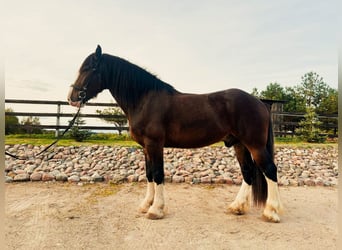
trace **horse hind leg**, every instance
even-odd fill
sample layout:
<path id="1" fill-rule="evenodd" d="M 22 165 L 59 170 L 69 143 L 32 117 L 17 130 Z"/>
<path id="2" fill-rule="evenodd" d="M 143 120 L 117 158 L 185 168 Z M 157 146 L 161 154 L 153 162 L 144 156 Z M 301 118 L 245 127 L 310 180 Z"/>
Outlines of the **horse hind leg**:
<path id="1" fill-rule="evenodd" d="M 279 214 L 282 212 L 283 208 L 282 204 L 280 200 L 279 190 L 277 180 L 277 168 L 273 161 L 272 156 L 265 150 L 261 151 L 260 150 L 252 152 L 253 158 L 260 169 L 261 169 L 265 176 L 267 184 L 267 198 L 265 206 L 263 213 L 263 217 L 272 222 L 280 222 Z"/>
<path id="2" fill-rule="evenodd" d="M 248 210 L 250 206 L 251 185 L 253 180 L 253 176 L 252 172 L 253 162 L 250 155 L 248 151 L 242 144 L 239 143 L 234 145 L 235 150 L 237 159 L 240 165 L 241 171 L 242 171 L 243 179 L 240 189 L 235 199 L 228 208 L 229 211 L 234 214 L 239 215 L 245 214 Z"/>

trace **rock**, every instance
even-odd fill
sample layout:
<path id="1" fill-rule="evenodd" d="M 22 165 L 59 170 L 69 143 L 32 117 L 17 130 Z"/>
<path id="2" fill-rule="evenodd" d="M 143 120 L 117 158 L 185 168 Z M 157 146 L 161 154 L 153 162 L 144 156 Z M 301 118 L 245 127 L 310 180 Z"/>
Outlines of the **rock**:
<path id="1" fill-rule="evenodd" d="M 146 176 L 144 175 L 140 175 L 138 179 L 138 182 L 146 182 L 147 180 Z"/>
<path id="2" fill-rule="evenodd" d="M 19 160 L 6 157 L 4 171 L 5 169 L 6 182 L 33 180 L 31 181 L 49 180 L 83 182 L 111 181 L 118 182 L 125 182 L 146 181 L 145 170 L 145 161 L 142 149 L 94 145 L 92 146 L 82 146 L 54 147 L 53 154 L 58 157 L 47 160 L 46 156 L 35 159 Z M 165 176 L 164 181 L 178 183 L 182 182 L 193 183 L 225 183 L 229 185 L 241 185 L 242 178 L 240 168 L 235 156 L 233 148 L 219 147 L 206 147 L 195 149 L 164 148 L 164 170 Z M 278 168 L 278 179 L 280 185 L 301 186 L 305 185 L 312 186 L 336 186 L 338 182 L 338 156 L 337 147 L 302 148 L 298 147 L 275 146 L 275 161 Z M 6 150 L 18 154 L 33 155 L 40 151 L 43 147 L 28 145 L 5 145 Z"/>
<path id="3" fill-rule="evenodd" d="M 29 181 L 30 179 L 30 178 L 29 174 L 25 173 L 20 173 L 22 174 L 16 174 L 18 175 L 14 176 L 13 180 L 16 181 Z"/>
<path id="4" fill-rule="evenodd" d="M 27 171 L 20 169 L 13 171 L 16 172 L 14 173 L 18 175 L 21 174 L 27 174 Z"/>
<path id="5" fill-rule="evenodd" d="M 51 181 L 55 179 L 55 176 L 50 173 L 43 173 L 41 178 L 43 182 L 44 181 Z"/>
<path id="6" fill-rule="evenodd" d="M 208 176 L 204 176 L 206 177 L 201 177 L 200 180 L 201 183 L 206 184 L 210 184 L 211 182 L 211 178 Z"/>
<path id="7" fill-rule="evenodd" d="M 174 175 L 172 178 L 172 182 L 177 183 L 179 183 L 184 182 L 184 177 L 179 175 Z"/>
<path id="8" fill-rule="evenodd" d="M 309 177 L 310 173 L 310 172 L 306 170 L 302 172 L 301 177 L 304 178 L 304 179 Z"/>
<path id="9" fill-rule="evenodd" d="M 32 173 L 30 176 L 30 180 L 33 181 L 41 181 L 42 179 L 42 174 L 38 172 L 34 172 L 36 173 Z"/>
<path id="10" fill-rule="evenodd" d="M 104 177 L 99 175 L 98 172 L 95 172 L 91 177 L 91 179 L 95 182 L 102 182 L 104 179 Z"/>
<path id="11" fill-rule="evenodd" d="M 92 181 L 92 178 L 89 176 L 85 175 L 80 177 L 80 181 L 84 182 L 88 182 Z"/>
<path id="12" fill-rule="evenodd" d="M 50 174 L 55 177 L 56 177 L 56 176 L 61 174 L 59 170 L 53 170 Z"/>
<path id="13" fill-rule="evenodd" d="M 234 180 L 230 177 L 223 177 L 225 181 L 226 184 L 230 185 L 234 184 L 233 181 Z"/>
<path id="14" fill-rule="evenodd" d="M 73 175 L 69 177 L 68 180 L 70 182 L 79 182 L 80 181 L 80 177 L 76 175 Z"/>
<path id="15" fill-rule="evenodd" d="M 233 183 L 236 185 L 241 185 L 242 183 L 242 178 L 233 178 Z"/>
<path id="16" fill-rule="evenodd" d="M 220 176 L 218 177 L 217 177 L 213 179 L 213 183 L 218 184 L 224 184 L 225 183 L 225 179 L 221 176 Z"/>
<path id="17" fill-rule="evenodd" d="M 130 183 L 139 181 L 138 180 L 139 176 L 134 174 L 127 176 L 127 181 Z"/>
<path id="18" fill-rule="evenodd" d="M 56 181 L 68 181 L 68 177 L 65 173 L 61 173 L 55 176 Z"/>
<path id="19" fill-rule="evenodd" d="M 7 183 L 9 183 L 13 182 L 13 178 L 8 176 L 5 176 L 5 182 Z"/>

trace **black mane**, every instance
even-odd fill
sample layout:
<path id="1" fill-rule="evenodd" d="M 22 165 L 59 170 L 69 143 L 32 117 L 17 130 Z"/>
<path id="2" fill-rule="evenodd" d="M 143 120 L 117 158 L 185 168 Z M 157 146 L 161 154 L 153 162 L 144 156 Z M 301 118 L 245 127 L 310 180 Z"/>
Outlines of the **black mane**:
<path id="1" fill-rule="evenodd" d="M 105 84 L 105 88 L 109 89 L 116 100 L 122 108 L 135 108 L 139 103 L 143 96 L 152 91 L 157 92 L 166 92 L 170 94 L 179 93 L 172 86 L 162 81 L 155 76 L 144 69 L 124 59 L 114 56 L 106 54 L 103 54 L 101 58 L 100 69 L 102 80 Z"/>

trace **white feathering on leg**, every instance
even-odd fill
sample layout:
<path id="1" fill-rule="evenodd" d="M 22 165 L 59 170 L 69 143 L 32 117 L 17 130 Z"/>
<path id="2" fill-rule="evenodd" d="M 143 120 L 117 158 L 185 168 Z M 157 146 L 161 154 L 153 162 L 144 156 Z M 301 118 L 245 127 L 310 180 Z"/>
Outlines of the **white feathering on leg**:
<path id="1" fill-rule="evenodd" d="M 147 185 L 147 190 L 146 195 L 139 208 L 139 211 L 143 213 L 147 213 L 147 212 L 152 204 L 154 199 L 155 191 L 155 187 L 154 182 L 148 182 Z"/>
<path id="2" fill-rule="evenodd" d="M 152 205 L 149 209 L 146 216 L 150 219 L 160 219 L 164 217 L 164 184 L 158 184 L 160 185 L 155 184 L 155 193 L 154 200 Z"/>
<path id="3" fill-rule="evenodd" d="M 267 220 L 274 222 L 280 222 L 280 218 L 278 214 L 281 213 L 283 208 L 280 199 L 279 191 L 277 182 L 275 182 L 266 177 L 266 179 L 268 187 L 268 195 L 263 215 Z"/>
<path id="4" fill-rule="evenodd" d="M 228 208 L 229 211 L 235 214 L 241 215 L 246 213 L 250 205 L 250 198 L 251 190 L 251 186 L 249 185 L 243 180 L 239 191 L 235 199 L 231 205 Z"/>

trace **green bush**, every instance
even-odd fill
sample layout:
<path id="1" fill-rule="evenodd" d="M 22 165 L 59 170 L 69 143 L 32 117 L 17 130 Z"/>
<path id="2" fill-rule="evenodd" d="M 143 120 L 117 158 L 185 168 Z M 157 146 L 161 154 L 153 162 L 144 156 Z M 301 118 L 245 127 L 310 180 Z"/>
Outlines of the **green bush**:
<path id="1" fill-rule="evenodd" d="M 81 142 L 91 137 L 91 132 L 90 130 L 82 129 L 81 130 L 80 125 L 84 125 L 85 123 L 86 122 L 79 117 L 78 116 L 74 124 L 74 125 L 70 130 L 70 137 L 74 139 L 78 142 Z"/>
<path id="2" fill-rule="evenodd" d="M 303 120 L 299 123 L 300 128 L 296 130 L 296 132 L 302 140 L 312 143 L 321 143 L 325 142 L 327 136 L 323 136 L 321 131 L 319 127 L 322 123 L 318 120 L 318 116 L 317 115 L 312 107 L 307 107 L 306 112 L 306 113 Z"/>

